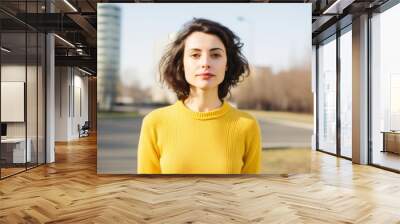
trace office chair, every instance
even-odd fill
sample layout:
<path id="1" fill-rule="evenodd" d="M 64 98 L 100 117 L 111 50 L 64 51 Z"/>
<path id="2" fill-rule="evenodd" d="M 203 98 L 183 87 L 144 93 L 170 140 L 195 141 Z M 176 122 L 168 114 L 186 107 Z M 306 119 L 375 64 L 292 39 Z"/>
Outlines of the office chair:
<path id="1" fill-rule="evenodd" d="M 79 124 L 78 123 L 79 138 L 82 137 L 86 137 L 90 134 L 88 133 L 90 128 L 89 121 L 85 121 L 84 125 L 81 128 Z"/>

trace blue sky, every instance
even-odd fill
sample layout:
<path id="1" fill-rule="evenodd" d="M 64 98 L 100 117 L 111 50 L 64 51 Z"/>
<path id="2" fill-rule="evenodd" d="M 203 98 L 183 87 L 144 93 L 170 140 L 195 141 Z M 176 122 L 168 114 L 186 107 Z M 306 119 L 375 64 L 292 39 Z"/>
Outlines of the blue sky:
<path id="1" fill-rule="evenodd" d="M 243 51 L 251 64 L 269 66 L 275 71 L 286 69 L 299 64 L 310 62 L 311 54 L 311 4 L 292 3 L 288 4 L 266 3 L 239 3 L 235 4 L 213 3 L 208 4 L 202 3 L 136 3 L 132 4 L 126 3 L 118 3 L 122 10 L 121 33 L 121 65 L 120 74 L 127 84 L 139 80 L 143 86 L 155 85 L 158 60 L 170 34 L 179 31 L 183 24 L 195 17 L 199 17 L 214 20 L 228 27 L 239 36 L 244 44 Z"/>

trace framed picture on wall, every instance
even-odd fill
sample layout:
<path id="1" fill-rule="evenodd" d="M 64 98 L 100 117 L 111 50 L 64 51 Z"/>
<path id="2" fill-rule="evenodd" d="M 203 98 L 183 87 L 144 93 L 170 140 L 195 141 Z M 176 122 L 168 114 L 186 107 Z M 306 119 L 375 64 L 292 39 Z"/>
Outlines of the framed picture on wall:
<path id="1" fill-rule="evenodd" d="M 20 82 L 17 81 L 13 82 L 1 82 L 1 122 L 24 122 L 24 111 L 25 89 L 25 82 Z"/>

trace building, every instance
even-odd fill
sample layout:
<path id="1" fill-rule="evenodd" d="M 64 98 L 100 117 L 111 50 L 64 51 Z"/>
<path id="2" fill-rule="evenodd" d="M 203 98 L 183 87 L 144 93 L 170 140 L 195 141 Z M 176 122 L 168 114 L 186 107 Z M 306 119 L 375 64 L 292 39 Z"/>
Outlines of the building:
<path id="1" fill-rule="evenodd" d="M 116 86 L 118 82 L 120 62 L 120 33 L 121 35 L 120 24 L 121 10 L 117 5 L 109 4 L 99 4 L 97 15 L 98 17 L 97 27 L 98 26 L 97 50 L 98 56 L 98 106 L 99 110 L 106 110 L 104 111 L 112 110 L 112 106 L 115 102 L 117 94 Z"/>

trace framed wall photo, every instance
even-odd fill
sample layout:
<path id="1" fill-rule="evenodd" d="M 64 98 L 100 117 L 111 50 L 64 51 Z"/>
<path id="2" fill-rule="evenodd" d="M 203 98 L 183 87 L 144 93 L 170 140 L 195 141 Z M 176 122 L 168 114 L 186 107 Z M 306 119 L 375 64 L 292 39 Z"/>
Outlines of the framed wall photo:
<path id="1" fill-rule="evenodd" d="M 97 36 L 97 91 L 98 112 L 97 117 L 97 173 L 102 174 L 240 174 L 260 173 L 264 174 L 307 173 L 310 169 L 311 137 L 313 133 L 313 94 L 311 90 L 311 59 L 312 47 L 311 4 L 191 3 L 155 4 L 99 3 L 97 14 L 98 29 Z M 188 104 L 199 102 L 196 94 L 187 94 L 196 89 L 207 98 L 207 104 L 213 101 L 209 108 L 189 108 Z M 290 23 L 292 29 L 283 29 Z"/>
<path id="2" fill-rule="evenodd" d="M 24 110 L 25 90 L 25 82 L 1 82 L 1 122 L 24 122 Z"/>

